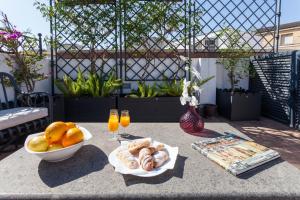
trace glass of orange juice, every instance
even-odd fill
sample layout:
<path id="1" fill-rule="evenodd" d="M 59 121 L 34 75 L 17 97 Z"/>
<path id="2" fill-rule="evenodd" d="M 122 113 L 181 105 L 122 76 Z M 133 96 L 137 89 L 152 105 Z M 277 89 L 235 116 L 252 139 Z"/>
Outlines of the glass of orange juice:
<path id="1" fill-rule="evenodd" d="M 120 123 L 123 128 L 124 128 L 124 132 L 120 135 L 127 135 L 125 131 L 126 127 L 128 127 L 130 123 L 130 118 L 129 111 L 127 110 L 122 110 L 121 112 Z"/>
<path id="2" fill-rule="evenodd" d="M 108 128 L 109 132 L 113 135 L 111 139 L 114 141 L 118 140 L 118 138 L 116 132 L 118 131 L 119 125 L 119 119 L 118 110 L 114 109 L 111 109 L 110 112 L 108 123 Z"/>

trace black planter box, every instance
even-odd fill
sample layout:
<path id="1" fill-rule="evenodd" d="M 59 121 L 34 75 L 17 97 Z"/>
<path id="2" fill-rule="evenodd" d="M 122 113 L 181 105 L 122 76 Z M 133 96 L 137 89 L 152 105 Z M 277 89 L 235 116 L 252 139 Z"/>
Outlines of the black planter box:
<path id="1" fill-rule="evenodd" d="M 119 97 L 118 100 L 118 105 L 119 111 L 124 110 L 129 110 L 132 122 L 178 122 L 182 114 L 186 111 L 186 107 L 181 105 L 179 97 L 167 97 L 145 98 L 133 98 Z"/>
<path id="2" fill-rule="evenodd" d="M 261 94 L 259 93 L 250 93 L 252 92 L 247 93 L 235 92 L 231 97 L 231 92 L 218 89 L 217 92 L 217 99 L 218 113 L 223 116 L 231 120 L 236 121 L 257 120 L 259 120 L 261 111 Z"/>
<path id="3" fill-rule="evenodd" d="M 107 121 L 109 117 L 109 113 L 110 109 L 112 109 L 116 108 L 116 97 L 80 97 L 76 98 L 66 97 L 64 102 L 65 106 L 65 120 L 67 121 L 82 122 L 107 122 Z"/>
<path id="4" fill-rule="evenodd" d="M 65 117 L 64 102 L 64 96 L 62 95 L 54 95 L 53 97 L 52 95 L 52 100 L 53 106 L 52 111 L 53 121 L 65 121 Z"/>

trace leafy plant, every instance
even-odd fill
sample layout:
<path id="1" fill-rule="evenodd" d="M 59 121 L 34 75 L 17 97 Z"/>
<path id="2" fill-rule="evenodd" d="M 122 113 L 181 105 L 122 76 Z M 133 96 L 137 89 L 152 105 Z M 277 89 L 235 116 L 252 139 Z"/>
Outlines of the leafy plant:
<path id="1" fill-rule="evenodd" d="M 71 77 L 65 75 L 63 79 L 63 81 L 57 80 L 55 82 L 56 85 L 59 90 L 66 96 L 80 97 L 81 96 L 103 97 L 107 97 L 114 93 L 114 92 L 122 86 L 122 81 L 121 79 L 117 79 L 116 76 L 112 73 L 110 73 L 107 80 L 103 79 L 105 78 L 98 76 L 100 75 L 90 73 L 88 77 L 86 79 L 83 75 L 81 71 L 79 71 L 77 77 L 75 81 L 70 78 Z"/>
<path id="2" fill-rule="evenodd" d="M 145 82 L 141 81 L 139 81 L 137 90 L 132 90 L 132 94 L 129 94 L 128 97 L 135 98 L 147 98 L 156 97 L 159 93 L 158 87 L 157 87 L 156 83 L 151 86 L 152 85 L 147 85 Z"/>
<path id="3" fill-rule="evenodd" d="M 159 95 L 162 96 L 171 96 L 176 97 L 181 96 L 181 95 L 183 91 L 183 87 L 184 83 L 183 79 L 179 80 L 173 79 L 175 80 L 168 80 L 166 76 L 160 86 L 158 86 L 159 90 Z"/>
<path id="4" fill-rule="evenodd" d="M 220 57 L 219 61 L 224 67 L 227 71 L 227 75 L 230 82 L 230 89 L 232 93 L 233 94 L 241 79 L 242 79 L 250 75 L 251 67 L 250 69 L 249 57 L 253 54 L 251 54 L 249 45 L 245 39 L 243 39 L 243 34 L 241 34 L 239 30 L 235 30 L 230 28 L 224 28 L 220 33 L 221 38 L 222 37 L 226 37 L 226 48 L 222 49 L 219 50 L 221 56 Z"/>
<path id="5" fill-rule="evenodd" d="M 11 68 L 11 72 L 14 77 L 19 85 L 24 84 L 28 92 L 33 92 L 34 90 L 36 81 L 47 79 L 45 74 L 39 72 L 43 66 L 38 62 L 44 59 L 45 55 L 41 55 L 32 49 L 38 48 L 38 38 L 29 32 L 22 32 L 18 31 L 15 27 L 8 19 L 7 15 L 0 11 L 0 26 L 2 26 L 0 29 L 0 51 L 9 53 L 5 59 L 7 65 Z"/>

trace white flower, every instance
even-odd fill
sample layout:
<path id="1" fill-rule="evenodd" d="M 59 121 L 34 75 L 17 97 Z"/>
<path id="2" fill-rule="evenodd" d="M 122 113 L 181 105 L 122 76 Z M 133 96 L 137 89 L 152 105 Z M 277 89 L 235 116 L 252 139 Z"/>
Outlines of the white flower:
<path id="1" fill-rule="evenodd" d="M 181 95 L 180 100 L 182 105 L 186 105 L 186 103 L 191 101 L 191 97 L 189 96 L 188 89 L 189 85 L 190 87 L 191 81 L 186 81 L 188 80 L 184 79 L 183 88 L 182 97 Z"/>
<path id="2" fill-rule="evenodd" d="M 198 105 L 198 101 L 196 97 L 194 96 L 191 97 L 190 106 L 197 106 Z"/>
<path id="3" fill-rule="evenodd" d="M 184 69 L 186 70 L 184 71 L 188 71 L 189 69 L 189 67 L 187 65 Z"/>
<path id="4" fill-rule="evenodd" d="M 183 96 L 186 95 L 188 95 L 188 87 L 190 86 L 191 82 L 192 81 L 186 81 L 188 80 L 184 79 L 183 86 Z"/>
<path id="5" fill-rule="evenodd" d="M 183 96 L 181 97 L 180 98 L 181 105 L 186 105 L 186 101 L 184 97 Z"/>
<path id="6" fill-rule="evenodd" d="M 187 96 L 181 96 L 180 99 L 180 101 L 182 105 L 186 105 L 186 103 L 191 101 L 191 97 Z"/>
<path id="7" fill-rule="evenodd" d="M 188 80 L 184 79 L 184 87 L 186 87 L 186 88 L 190 86 L 191 81 L 186 81 Z"/>

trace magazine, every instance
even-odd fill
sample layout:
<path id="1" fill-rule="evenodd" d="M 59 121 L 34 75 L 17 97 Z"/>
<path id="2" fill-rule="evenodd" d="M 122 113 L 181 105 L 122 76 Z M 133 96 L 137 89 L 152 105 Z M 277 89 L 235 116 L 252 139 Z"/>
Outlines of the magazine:
<path id="1" fill-rule="evenodd" d="M 219 137 L 201 140 L 192 144 L 192 147 L 196 150 L 221 166 L 234 175 L 238 175 L 256 167 L 275 159 L 280 157 L 279 153 L 275 151 L 251 141 L 248 141 L 231 134 Z"/>

